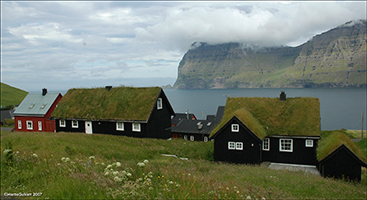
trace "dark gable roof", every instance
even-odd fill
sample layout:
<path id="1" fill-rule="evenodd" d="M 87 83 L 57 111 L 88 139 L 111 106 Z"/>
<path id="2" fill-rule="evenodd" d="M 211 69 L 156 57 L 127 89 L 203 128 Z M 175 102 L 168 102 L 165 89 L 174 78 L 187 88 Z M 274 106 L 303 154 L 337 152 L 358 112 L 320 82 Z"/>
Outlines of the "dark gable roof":
<path id="1" fill-rule="evenodd" d="M 213 121 L 211 120 L 191 120 L 183 119 L 176 125 L 178 126 L 173 126 L 170 128 L 172 133 L 181 133 L 202 134 L 209 135 L 215 125 Z"/>
<path id="2" fill-rule="evenodd" d="M 186 119 L 187 119 L 187 114 L 185 113 L 176 113 L 172 120 L 172 124 L 178 124 L 181 120 Z M 191 121 L 193 116 L 194 117 L 196 118 L 194 114 L 190 114 L 189 112 L 189 118 Z"/>
<path id="3" fill-rule="evenodd" d="M 106 120 L 118 120 L 147 121 L 149 118 L 153 108 L 156 104 L 157 99 L 161 92 L 164 94 L 162 89 L 158 87 L 141 88 L 125 87 L 118 87 L 112 88 L 109 91 L 104 88 L 80 89 L 70 89 L 65 95 L 59 103 L 52 116 L 59 119 L 71 119 Z M 173 112 L 172 108 L 169 109 Z"/>
<path id="4" fill-rule="evenodd" d="M 353 156 L 361 162 L 364 162 L 364 166 L 367 160 L 357 145 L 345 134 L 341 131 L 335 131 L 333 132 L 327 136 L 323 136 L 321 140 L 319 141 L 317 149 L 317 158 L 320 162 L 320 163 L 324 162 L 335 154 L 335 152 L 339 151 L 344 148 L 348 149 L 348 150 L 352 156 L 353 158 Z"/>
<path id="5" fill-rule="evenodd" d="M 239 98 L 228 98 L 226 104 L 222 121 L 212 132 L 211 137 L 218 131 L 230 120 L 235 116 L 252 131 L 255 135 L 261 139 L 268 136 L 316 136 L 320 137 L 321 126 L 320 123 L 320 107 L 319 100 L 316 98 L 305 97 L 307 98 L 288 98 L 284 101 L 282 101 L 278 98 L 256 98 L 241 97 Z"/>

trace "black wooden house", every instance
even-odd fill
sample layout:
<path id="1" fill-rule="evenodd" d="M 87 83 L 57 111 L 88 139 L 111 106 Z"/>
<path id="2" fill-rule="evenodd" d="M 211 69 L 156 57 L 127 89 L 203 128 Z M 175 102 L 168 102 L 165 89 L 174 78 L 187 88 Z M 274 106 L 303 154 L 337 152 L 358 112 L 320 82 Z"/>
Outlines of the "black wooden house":
<path id="1" fill-rule="evenodd" d="M 286 99 L 283 93 L 280 98 L 228 98 L 226 104 L 223 118 L 221 122 L 212 132 L 210 138 L 214 140 L 214 160 L 224 162 L 250 164 L 258 164 L 265 161 L 280 163 L 285 163 L 311 165 L 317 165 L 316 152 L 317 144 L 320 137 L 320 115 L 319 100 L 316 98 L 290 98 Z"/>
<path id="2" fill-rule="evenodd" d="M 163 90 L 158 87 L 143 88 L 123 87 L 107 87 L 105 88 L 79 89 L 70 89 L 65 95 L 52 115 L 56 121 L 56 132 L 81 132 L 90 134 L 95 133 L 104 134 L 121 135 L 135 137 L 160 138 L 164 139 L 171 138 L 171 131 L 167 130 L 171 125 L 171 118 L 175 114 Z"/>
<path id="3" fill-rule="evenodd" d="M 320 174 L 324 177 L 330 177 L 340 179 L 344 179 L 354 181 L 361 181 L 361 167 L 367 167 L 366 158 L 354 142 L 352 142 L 350 138 L 341 131 L 336 131 L 331 134 L 325 137 L 323 137 L 319 144 L 317 151 L 317 156 L 319 160 L 318 167 Z"/>

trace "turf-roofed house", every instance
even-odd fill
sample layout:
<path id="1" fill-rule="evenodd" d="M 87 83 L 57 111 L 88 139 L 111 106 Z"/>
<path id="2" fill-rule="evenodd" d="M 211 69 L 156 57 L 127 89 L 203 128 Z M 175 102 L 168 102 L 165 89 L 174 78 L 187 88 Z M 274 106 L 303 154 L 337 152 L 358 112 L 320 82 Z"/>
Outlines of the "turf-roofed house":
<path id="1" fill-rule="evenodd" d="M 249 98 L 245 97 L 235 98 L 227 98 L 224 114 L 222 121 L 212 132 L 210 138 L 214 140 L 214 157 L 215 161 L 249 164 L 258 164 L 265 161 L 277 163 L 284 163 L 310 165 L 317 165 L 316 150 L 321 131 L 320 124 L 320 106 L 318 98 L 286 98 L 283 91 L 279 98 Z"/>
<path id="2" fill-rule="evenodd" d="M 356 144 L 352 142 L 350 138 L 341 131 L 332 131 L 329 135 L 323 136 L 319 143 L 317 150 L 317 158 L 319 161 L 318 168 L 321 175 L 325 177 L 331 177 L 341 179 L 345 179 L 355 181 L 361 181 L 361 167 L 367 167 L 366 158 Z"/>
<path id="3" fill-rule="evenodd" d="M 139 88 L 127 87 L 115 87 L 107 86 L 104 88 L 80 89 L 70 89 L 59 104 L 52 116 L 56 119 L 57 132 L 82 132 L 90 134 L 95 133 L 104 134 L 121 135 L 135 137 L 162 138 L 163 139 L 171 138 L 171 130 L 165 130 L 171 126 L 171 117 L 175 114 L 163 90 L 158 87 Z"/>
<path id="4" fill-rule="evenodd" d="M 31 93 L 27 95 L 18 107 L 14 112 L 15 124 L 16 122 L 15 129 L 16 131 L 33 132 L 54 132 L 56 129 L 55 125 L 55 121 L 50 118 L 52 114 L 62 97 L 61 93 L 48 93 L 46 87 L 39 93 Z"/>

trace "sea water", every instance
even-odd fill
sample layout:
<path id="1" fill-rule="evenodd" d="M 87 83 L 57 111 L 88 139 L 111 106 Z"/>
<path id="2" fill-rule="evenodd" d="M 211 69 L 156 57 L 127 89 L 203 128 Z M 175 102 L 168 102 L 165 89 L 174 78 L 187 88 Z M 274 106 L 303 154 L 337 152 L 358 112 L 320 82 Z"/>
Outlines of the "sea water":
<path id="1" fill-rule="evenodd" d="M 301 89 L 221 89 L 199 90 L 191 90 L 169 89 L 164 90 L 173 108 L 176 113 L 184 113 L 188 110 L 190 113 L 194 113 L 197 118 L 200 119 L 206 118 L 207 115 L 215 115 L 218 106 L 225 106 L 227 96 L 228 97 L 267 97 L 278 98 L 281 91 L 285 91 L 287 98 L 294 97 L 315 97 L 320 99 L 321 130 L 349 129 L 354 130 L 361 130 L 362 126 L 362 112 L 364 112 L 364 130 L 366 130 L 366 88 L 333 88 L 329 89 L 319 88 L 303 88 Z"/>

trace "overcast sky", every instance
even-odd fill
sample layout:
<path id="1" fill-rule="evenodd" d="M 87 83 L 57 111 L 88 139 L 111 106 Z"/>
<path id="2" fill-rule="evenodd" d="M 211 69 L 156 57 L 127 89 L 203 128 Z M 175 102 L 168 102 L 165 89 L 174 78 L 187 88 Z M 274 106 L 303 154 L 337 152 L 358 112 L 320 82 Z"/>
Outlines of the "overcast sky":
<path id="1" fill-rule="evenodd" d="M 177 68 L 180 61 L 193 42 L 197 41 L 212 44 L 231 42 L 249 43 L 266 46 L 290 45 L 295 46 L 302 44 L 314 36 L 354 19 L 366 19 L 366 2 L 279 2 L 275 1 L 261 2 L 189 2 L 165 1 L 155 2 L 145 1 L 141 2 L 135 1 L 126 2 L 122 1 L 102 2 L 91 1 L 73 2 L 67 1 L 61 2 L 29 1 L 21 2 L 1 1 L 1 82 L 29 91 L 40 91 L 44 86 L 51 91 L 65 91 L 70 88 L 87 87 L 102 87 L 106 85 L 151 86 L 173 85 L 177 76 Z"/>

